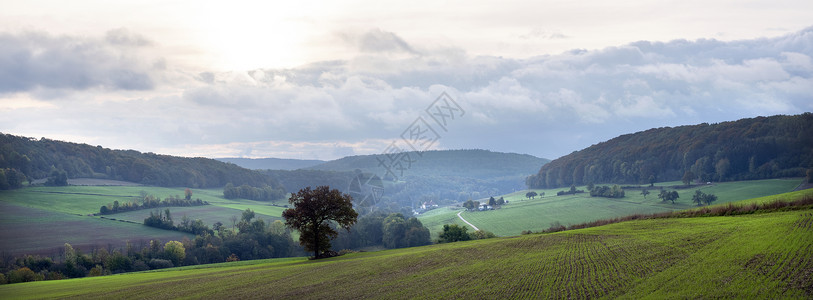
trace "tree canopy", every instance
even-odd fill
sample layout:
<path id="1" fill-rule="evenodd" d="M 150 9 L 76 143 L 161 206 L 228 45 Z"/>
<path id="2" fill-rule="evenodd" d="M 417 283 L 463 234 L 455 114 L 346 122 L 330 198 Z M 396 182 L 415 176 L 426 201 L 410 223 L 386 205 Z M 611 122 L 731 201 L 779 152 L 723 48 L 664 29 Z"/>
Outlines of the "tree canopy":
<path id="1" fill-rule="evenodd" d="M 804 177 L 807 169 L 813 166 L 813 113 L 785 116 L 759 117 L 715 124 L 703 124 L 687 126 L 656 128 L 632 134 L 626 134 L 569 154 L 542 166 L 536 174 L 527 178 L 526 185 L 533 189 L 563 187 L 593 183 L 639 184 L 660 181 L 682 180 L 689 170 L 691 176 L 684 179 L 698 179 L 703 182 L 745 180 L 786 177 Z"/>
<path id="2" fill-rule="evenodd" d="M 467 231 L 468 229 L 467 227 L 456 224 L 445 224 L 442 231 L 439 236 L 439 242 L 449 242 L 466 241 L 471 239 L 471 237 Z"/>
<path id="3" fill-rule="evenodd" d="M 10 170 L 15 170 L 20 175 L 15 174 L 14 181 L 18 178 L 37 179 L 47 178 L 55 185 L 64 185 L 69 178 L 93 178 L 121 180 L 156 186 L 202 188 L 220 188 L 231 182 L 238 184 L 246 184 L 257 187 L 270 186 L 276 189 L 282 189 L 281 185 L 266 175 L 231 164 L 205 158 L 190 158 L 139 152 L 132 150 L 113 150 L 99 146 L 59 141 L 43 138 L 37 139 L 0 133 L 0 164 L 8 184 Z M 5 186 L 0 182 L 0 188 Z"/>
<path id="4" fill-rule="evenodd" d="M 289 198 L 289 203 L 294 207 L 285 210 L 282 214 L 287 227 L 300 231 L 300 244 L 308 251 L 314 251 L 314 258 L 322 258 L 331 247 L 330 239 L 337 236 L 338 232 L 331 227 L 331 223 L 335 222 L 339 227 L 349 230 L 356 222 L 358 214 L 352 207 L 352 198 L 336 189 L 331 189 L 327 186 L 319 186 L 314 189 L 307 187 L 294 194 Z"/>

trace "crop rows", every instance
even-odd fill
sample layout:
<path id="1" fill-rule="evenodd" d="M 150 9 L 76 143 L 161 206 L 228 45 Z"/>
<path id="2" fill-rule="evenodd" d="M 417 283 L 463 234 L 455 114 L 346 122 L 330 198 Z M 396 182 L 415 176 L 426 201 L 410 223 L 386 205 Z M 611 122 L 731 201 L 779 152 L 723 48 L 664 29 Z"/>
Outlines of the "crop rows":
<path id="1" fill-rule="evenodd" d="M 137 296 L 141 298 L 310 298 L 314 299 L 381 298 L 393 299 L 412 298 L 460 299 L 465 298 L 572 298 L 583 299 L 606 298 L 748 298 L 752 296 L 771 298 L 813 298 L 813 232 L 808 225 L 813 214 L 807 212 L 783 212 L 726 217 L 655 219 L 621 223 L 600 227 L 555 233 L 445 244 L 378 252 L 360 253 L 319 261 L 300 260 L 243 266 L 224 264 L 222 268 L 113 276 L 44 284 L 0 286 L 0 293 L 22 295 L 30 288 L 36 290 L 21 298 L 117 298 Z"/>

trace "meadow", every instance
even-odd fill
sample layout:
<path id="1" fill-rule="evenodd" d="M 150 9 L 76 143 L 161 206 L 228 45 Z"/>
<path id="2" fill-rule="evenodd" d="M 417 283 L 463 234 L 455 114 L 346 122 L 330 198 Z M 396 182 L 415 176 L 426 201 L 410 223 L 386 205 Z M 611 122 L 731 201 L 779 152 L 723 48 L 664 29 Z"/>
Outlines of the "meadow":
<path id="1" fill-rule="evenodd" d="M 685 189 L 677 189 L 680 197 L 675 204 L 660 201 L 657 195 L 659 187 L 680 185 L 680 182 L 670 182 L 658 183 L 648 196 L 644 197 L 640 190 L 628 189 L 624 198 L 616 199 L 596 197 L 591 197 L 586 193 L 571 195 L 556 196 L 557 192 L 566 188 L 539 190 L 532 190 L 540 194 L 545 193 L 543 197 L 538 196 L 530 200 L 524 196 L 529 189 L 501 196 L 510 203 L 496 210 L 488 211 L 464 211 L 461 216 L 482 230 L 490 231 L 500 236 L 518 235 L 527 230 L 540 231 L 549 228 L 555 222 L 565 226 L 603 219 L 607 219 L 636 214 L 645 214 L 686 209 L 696 206 L 690 201 L 697 188 L 706 193 L 718 195 L 718 200 L 715 204 L 733 202 L 751 198 L 773 195 L 791 191 L 800 184 L 801 179 L 770 179 L 764 180 L 716 183 L 711 185 L 703 185 Z M 442 221 L 459 220 L 456 215 L 463 208 L 459 210 L 440 209 L 431 211 L 419 217 L 436 237 L 437 233 L 442 227 Z M 587 190 L 583 186 L 576 189 Z M 480 199 L 481 203 L 488 199 Z M 457 224 L 464 225 L 462 221 Z"/>
<path id="2" fill-rule="evenodd" d="M 192 235 L 173 231 L 162 230 L 141 225 L 98 218 L 94 217 L 82 216 L 20 206 L 0 201 L 0 226 L 4 229 L 0 230 L 0 252 L 13 255 L 28 254 L 54 255 L 58 253 L 66 242 L 76 247 L 87 251 L 94 248 L 123 247 L 128 241 L 136 245 L 147 242 L 151 239 L 158 239 L 163 241 L 174 240 L 181 240 L 185 237 L 192 237 Z"/>
<path id="3" fill-rule="evenodd" d="M 90 215 L 99 212 L 100 207 L 114 201 L 125 202 L 136 201 L 143 192 L 163 199 L 169 196 L 184 196 L 184 188 L 173 188 L 142 186 L 73 186 L 55 187 L 36 186 L 13 190 L 0 191 L 0 225 L 5 229 L 0 232 L 0 252 L 15 254 L 33 254 L 54 255 L 66 243 L 85 250 L 102 247 L 109 248 L 122 248 L 129 242 L 137 244 L 154 239 L 163 241 L 180 240 L 193 235 L 172 231 L 162 230 L 141 225 L 152 210 L 141 210 L 107 215 L 100 217 Z M 284 208 L 265 202 L 245 200 L 227 200 L 222 197 L 222 189 L 193 189 L 193 197 L 208 201 L 211 205 L 196 207 L 170 207 L 175 223 L 179 223 L 184 215 L 192 219 L 200 219 L 210 227 L 216 222 L 221 222 L 226 226 L 231 226 L 230 217 L 235 216 L 239 218 L 245 209 L 255 210 L 257 217 L 270 222 L 279 219 Z M 282 199 L 276 202 L 282 204 Z"/>
<path id="4" fill-rule="evenodd" d="M 6 285 L 0 286 L 0 294 L 9 299 L 194 298 L 305 298 L 309 299 L 384 298 L 589 298 L 653 299 L 674 298 L 807 298 L 813 297 L 813 255 L 813 208 L 800 210 L 771 212 L 734 216 L 652 219 L 631 221 L 584 229 L 545 234 L 537 234 L 373 252 L 355 253 L 329 259 L 314 261 L 297 258 L 231 263 L 97 277 Z"/>
<path id="5" fill-rule="evenodd" d="M 35 254 L 54 255 L 66 242 L 85 250 L 102 247 L 122 248 L 127 242 L 140 243 L 153 239 L 165 241 L 183 239 L 192 235 L 140 226 L 151 210 L 143 210 L 107 215 L 102 218 L 88 215 L 98 212 L 100 206 L 116 201 L 123 202 L 134 201 L 144 192 L 161 198 L 184 195 L 184 189 L 146 186 L 78 186 L 52 187 L 36 186 L 0 192 L 0 207 L 4 213 L 0 215 L 0 223 L 5 229 L 0 234 L 0 252 L 15 254 Z M 511 202 L 498 210 L 482 212 L 463 212 L 461 216 L 481 229 L 490 231 L 500 236 L 518 235 L 525 230 L 539 231 L 548 228 L 554 221 L 567 225 L 639 213 L 646 214 L 693 207 L 690 201 L 694 189 L 679 190 L 681 197 L 676 204 L 660 202 L 652 193 L 645 199 L 637 190 L 630 190 L 624 199 L 591 198 L 583 194 L 563 196 L 554 196 L 559 189 L 535 190 L 546 195 L 532 200 L 525 198 L 523 191 L 503 196 Z M 252 209 L 259 217 L 269 223 L 279 219 L 286 203 L 285 199 L 269 202 L 235 199 L 223 199 L 221 189 L 193 189 L 193 197 L 207 201 L 212 205 L 197 207 L 170 207 L 176 224 L 185 215 L 191 219 L 200 219 L 209 226 L 219 221 L 227 227 L 232 226 L 231 217 L 239 217 L 245 209 Z M 801 180 L 773 179 L 767 180 L 722 183 L 698 187 L 705 192 L 717 194 L 721 203 L 786 192 L 796 187 Z M 445 223 L 466 226 L 456 215 L 464 209 L 457 207 L 442 207 L 422 214 L 418 217 L 430 231 L 434 241 Z M 678 185 L 677 181 L 657 185 Z"/>

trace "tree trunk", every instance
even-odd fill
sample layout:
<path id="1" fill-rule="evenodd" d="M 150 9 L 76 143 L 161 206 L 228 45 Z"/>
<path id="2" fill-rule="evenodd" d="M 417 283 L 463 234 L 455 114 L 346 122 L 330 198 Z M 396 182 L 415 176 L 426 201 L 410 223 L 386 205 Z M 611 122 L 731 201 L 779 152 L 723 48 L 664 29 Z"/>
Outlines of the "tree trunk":
<path id="1" fill-rule="evenodd" d="M 314 235 L 314 250 L 315 254 L 314 258 L 317 259 L 321 258 L 320 257 L 320 247 L 318 229 L 318 225 L 314 225 L 312 230 Z"/>

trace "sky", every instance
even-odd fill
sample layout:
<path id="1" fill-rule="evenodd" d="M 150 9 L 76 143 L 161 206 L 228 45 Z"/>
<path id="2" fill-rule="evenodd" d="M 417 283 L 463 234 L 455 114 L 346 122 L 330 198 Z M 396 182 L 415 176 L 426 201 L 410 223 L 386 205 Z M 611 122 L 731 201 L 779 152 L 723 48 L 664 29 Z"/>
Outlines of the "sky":
<path id="1" fill-rule="evenodd" d="M 324 1 L 0 1 L 0 132 L 179 156 L 319 159 L 328 160 L 350 155 L 376 154 L 394 150 L 477 149 L 528 154 L 553 159 L 617 136 L 656 127 L 725 122 L 749 117 L 813 112 L 813 1 Z"/>

